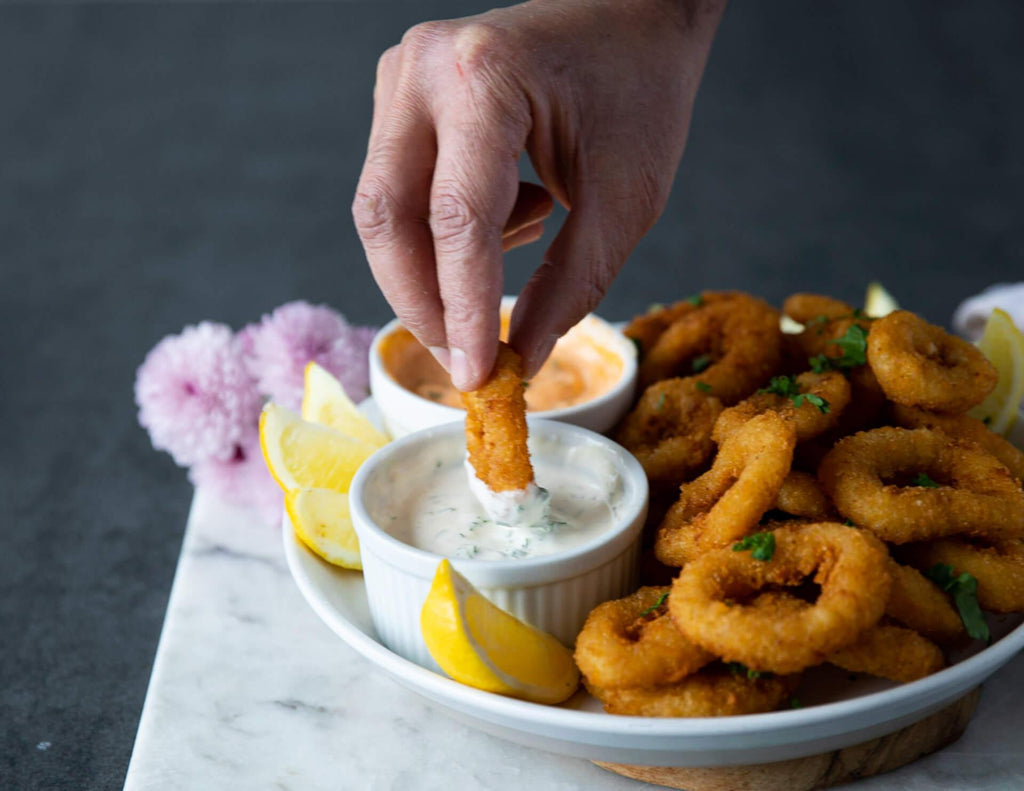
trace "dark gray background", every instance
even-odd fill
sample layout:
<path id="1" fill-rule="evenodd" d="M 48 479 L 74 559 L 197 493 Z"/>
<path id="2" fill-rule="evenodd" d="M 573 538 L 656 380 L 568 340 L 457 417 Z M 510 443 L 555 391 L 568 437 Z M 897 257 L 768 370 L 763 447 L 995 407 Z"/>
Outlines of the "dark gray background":
<path id="1" fill-rule="evenodd" d="M 136 421 L 131 388 L 136 367 L 161 336 L 208 317 L 240 326 L 288 299 L 301 298 L 334 304 L 356 323 L 381 323 L 390 316 L 367 271 L 348 211 L 367 135 L 375 57 L 417 21 L 484 10 L 479 2 L 383 2 L 0 4 L 0 509 L 0 788 L 119 788 L 123 781 L 192 493 L 182 470 L 152 448 Z M 600 312 L 615 319 L 701 288 L 740 287 L 777 301 L 791 290 L 824 290 L 858 302 L 868 279 L 881 278 L 905 304 L 942 323 L 965 294 L 1022 274 L 1024 142 L 1024 6 L 1018 2 L 733 2 L 721 27 L 699 100 L 690 143 L 668 210 L 617 281 Z M 539 247 L 509 255 L 507 291 L 516 291 L 539 258 Z"/>

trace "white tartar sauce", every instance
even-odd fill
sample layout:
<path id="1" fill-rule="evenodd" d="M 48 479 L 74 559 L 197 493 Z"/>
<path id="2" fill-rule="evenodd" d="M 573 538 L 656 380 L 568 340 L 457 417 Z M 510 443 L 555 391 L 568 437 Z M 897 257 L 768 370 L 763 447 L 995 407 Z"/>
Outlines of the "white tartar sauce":
<path id="1" fill-rule="evenodd" d="M 475 491 L 480 483 L 466 461 L 464 440 L 460 437 L 444 438 L 420 455 L 398 459 L 376 479 L 373 496 L 367 498 L 373 520 L 402 542 L 452 559 L 507 560 L 550 554 L 585 543 L 611 527 L 623 497 L 623 485 L 606 448 L 596 443 L 565 445 L 556 436 L 530 437 L 531 458 L 539 491 L 508 493 L 496 519 L 483 508 Z"/>

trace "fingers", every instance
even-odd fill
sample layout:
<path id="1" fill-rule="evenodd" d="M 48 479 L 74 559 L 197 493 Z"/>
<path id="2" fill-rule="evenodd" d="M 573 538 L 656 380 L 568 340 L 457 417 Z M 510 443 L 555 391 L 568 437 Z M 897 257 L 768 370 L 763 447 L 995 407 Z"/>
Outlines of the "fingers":
<path id="1" fill-rule="evenodd" d="M 518 194 L 510 216 L 504 225 L 503 236 L 507 237 L 547 218 L 553 210 L 553 200 L 551 194 L 542 186 L 526 182 L 519 182 Z"/>
<path id="2" fill-rule="evenodd" d="M 539 222 L 521 229 L 512 234 L 506 234 L 502 239 L 503 250 L 505 251 L 534 242 L 540 239 L 544 232 L 544 224 Z"/>
<path id="3" fill-rule="evenodd" d="M 542 236 L 544 231 L 543 220 L 549 216 L 553 209 L 553 200 L 549 192 L 541 186 L 526 182 L 520 182 L 518 195 L 511 214 L 504 227 L 502 238 L 502 246 L 505 251 L 536 241 Z"/>
<path id="4" fill-rule="evenodd" d="M 482 385 L 494 364 L 500 327 L 499 309 L 503 288 L 502 233 L 513 212 L 519 190 L 517 156 L 524 146 L 528 123 L 512 123 L 501 112 L 490 113 L 478 98 L 476 107 L 472 102 L 460 103 L 458 115 L 442 115 L 437 125 L 438 149 L 430 200 L 430 223 L 450 361 L 449 371 L 454 385 L 461 390 L 473 390 Z M 537 223 L 530 218 L 543 213 L 543 200 L 532 190 L 523 201 L 522 220 L 528 227 Z"/>
<path id="5" fill-rule="evenodd" d="M 375 92 L 375 113 L 367 155 L 352 208 L 354 220 L 375 280 L 403 324 L 447 367 L 449 363 L 441 299 L 435 268 L 433 242 L 428 224 L 430 187 L 436 152 L 433 124 L 410 90 L 402 85 L 395 50 L 389 50 L 381 60 Z"/>
<path id="6" fill-rule="evenodd" d="M 589 196 L 577 201 L 545 256 L 544 262 L 527 283 L 516 303 L 511 319 L 509 344 L 523 356 L 524 375 L 531 378 L 545 361 L 557 340 L 597 306 L 642 233 L 625 233 L 615 217 L 608 215 L 603 207 L 615 207 L 616 203 Z"/>

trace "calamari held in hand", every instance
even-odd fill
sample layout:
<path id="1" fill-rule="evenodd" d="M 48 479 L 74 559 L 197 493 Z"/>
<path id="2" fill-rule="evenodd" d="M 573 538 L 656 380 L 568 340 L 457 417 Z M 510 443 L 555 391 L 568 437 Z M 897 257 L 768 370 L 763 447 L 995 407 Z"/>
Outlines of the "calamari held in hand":
<path id="1" fill-rule="evenodd" d="M 490 517 L 499 524 L 528 526 L 542 523 L 547 517 L 549 493 L 536 485 L 527 444 L 528 435 L 522 363 L 520 356 L 505 343 L 500 343 L 496 363 L 489 380 L 478 390 L 461 393 L 466 412 L 467 467 L 470 488 Z"/>

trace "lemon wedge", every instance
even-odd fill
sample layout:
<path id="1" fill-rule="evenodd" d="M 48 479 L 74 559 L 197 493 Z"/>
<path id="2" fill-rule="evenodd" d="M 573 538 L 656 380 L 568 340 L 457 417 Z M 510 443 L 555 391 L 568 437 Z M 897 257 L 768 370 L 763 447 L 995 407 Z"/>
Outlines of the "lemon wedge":
<path id="1" fill-rule="evenodd" d="M 780 329 L 783 334 L 793 335 L 802 333 L 806 327 L 783 313 L 780 318 Z"/>
<path id="2" fill-rule="evenodd" d="M 998 371 L 999 378 L 996 386 L 984 401 L 969 412 L 971 416 L 985 421 L 991 431 L 1005 436 L 1012 428 L 1016 420 L 1024 394 L 1024 336 L 1004 310 L 995 307 L 986 324 L 983 334 L 977 345 Z"/>
<path id="3" fill-rule="evenodd" d="M 373 445 L 347 436 L 329 427 L 306 421 L 291 411 L 274 403 L 267 403 L 260 417 L 260 442 L 265 461 L 273 477 L 286 493 L 299 488 L 324 488 L 339 492 L 347 492 L 357 469 L 377 449 Z"/>
<path id="4" fill-rule="evenodd" d="M 570 651 L 554 637 L 523 622 L 488 601 L 445 559 L 439 563 L 432 585 L 421 612 L 421 630 L 429 652 L 447 674 L 461 683 L 496 693 L 541 703 L 559 703 L 571 696 L 579 685 L 580 677 Z"/>
<path id="5" fill-rule="evenodd" d="M 315 362 L 311 362 L 306 365 L 304 376 L 304 395 L 301 410 L 303 420 L 322 424 L 376 448 L 383 447 L 389 439 L 369 422 L 359 411 L 338 380 L 326 370 Z"/>
<path id="6" fill-rule="evenodd" d="M 320 488 L 302 488 L 286 493 L 285 506 L 296 534 L 301 541 L 315 553 L 332 564 L 357 571 L 362 569 L 358 541 L 351 519 L 347 494 Z"/>
<path id="7" fill-rule="evenodd" d="M 866 292 L 864 312 L 869 318 L 881 318 L 898 309 L 898 304 L 893 296 L 878 281 L 871 281 L 868 286 Z"/>

